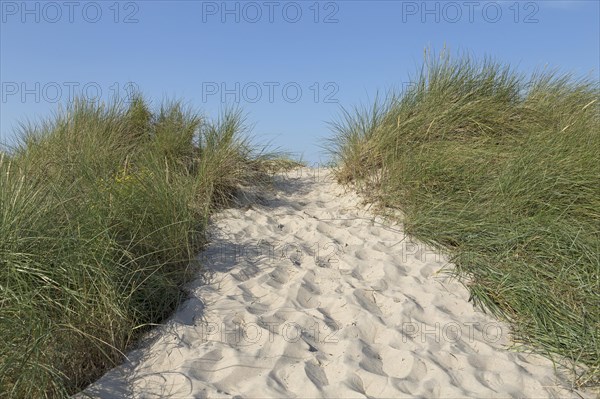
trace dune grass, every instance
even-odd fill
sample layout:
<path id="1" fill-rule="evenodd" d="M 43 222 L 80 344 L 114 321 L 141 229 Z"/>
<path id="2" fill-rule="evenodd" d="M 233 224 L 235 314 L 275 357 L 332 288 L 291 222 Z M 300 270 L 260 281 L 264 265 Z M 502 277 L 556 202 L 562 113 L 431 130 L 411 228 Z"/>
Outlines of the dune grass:
<path id="1" fill-rule="evenodd" d="M 154 112 L 140 95 L 129 106 L 114 104 L 105 106 L 77 101 L 49 121 L 24 127 L 17 146 L 0 156 L 0 391 L 3 396 L 24 398 L 65 397 L 80 390 L 123 359 L 123 353 L 142 331 L 166 318 L 186 295 L 181 288 L 201 266 L 193 260 L 205 241 L 205 229 L 210 213 L 230 200 L 239 184 L 260 184 L 264 179 L 262 163 L 270 161 L 269 155 L 256 150 L 245 133 L 242 115 L 236 110 L 228 110 L 214 123 L 176 102 L 167 103 Z"/>
<path id="2" fill-rule="evenodd" d="M 527 77 L 502 64 L 489 59 L 478 61 L 468 56 L 453 57 L 445 53 L 438 56 L 426 55 L 423 67 L 414 78 L 414 85 L 403 93 L 394 93 L 370 106 L 344 111 L 341 118 L 332 123 L 333 135 L 328 144 L 336 162 L 337 178 L 343 182 L 350 182 L 382 207 L 401 208 L 407 232 L 447 253 L 456 265 L 455 272 L 467 285 L 475 302 L 512 324 L 515 340 L 528 344 L 561 364 L 577 369 L 575 379 L 579 385 L 600 385 L 600 161 L 600 99 L 598 82 L 555 72 L 540 72 Z"/>

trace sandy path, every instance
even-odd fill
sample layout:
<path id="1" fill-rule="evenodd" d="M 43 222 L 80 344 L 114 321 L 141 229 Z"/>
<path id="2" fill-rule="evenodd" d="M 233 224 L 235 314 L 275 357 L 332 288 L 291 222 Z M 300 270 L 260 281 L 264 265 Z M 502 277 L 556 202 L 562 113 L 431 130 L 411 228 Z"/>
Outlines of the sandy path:
<path id="1" fill-rule="evenodd" d="M 384 225 L 361 205 L 358 197 L 337 185 L 325 170 L 303 169 L 278 178 L 275 191 L 266 194 L 253 205 L 224 211 L 215 218 L 213 243 L 201 257 L 214 271 L 207 281 L 194 282 L 192 296 L 144 348 L 130 353 L 130 361 L 110 372 L 86 391 L 96 397 L 133 397 L 148 398 L 181 397 L 326 397 L 330 398 L 397 397 L 580 397 L 564 388 L 567 384 L 556 376 L 552 363 L 542 357 L 507 351 L 508 327 L 473 309 L 464 286 L 437 273 L 445 263 L 434 251 L 405 237 L 400 226 Z"/>

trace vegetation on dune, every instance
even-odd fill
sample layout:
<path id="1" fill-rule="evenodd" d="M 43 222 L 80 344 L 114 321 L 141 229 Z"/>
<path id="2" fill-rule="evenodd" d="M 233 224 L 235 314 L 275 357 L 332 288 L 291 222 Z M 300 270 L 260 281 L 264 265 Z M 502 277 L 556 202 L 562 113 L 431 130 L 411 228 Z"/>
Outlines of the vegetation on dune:
<path id="1" fill-rule="evenodd" d="M 63 397 L 77 392 L 123 359 L 123 353 L 145 329 L 169 316 L 185 295 L 182 286 L 202 267 L 194 259 L 206 241 L 205 232 L 210 213 L 232 200 L 239 186 L 267 183 L 269 174 L 294 168 L 300 163 L 263 154 L 251 143 L 240 111 L 230 110 L 212 122 L 177 102 L 166 103 L 154 111 L 140 95 L 127 106 L 121 104 L 101 105 L 77 101 L 47 122 L 24 127 L 17 147 L 0 154 L 0 392 L 11 397 Z M 600 161 L 600 92 L 598 82 L 552 72 L 537 73 L 527 77 L 489 59 L 478 62 L 468 57 L 428 56 L 412 87 L 365 108 L 344 112 L 340 120 L 332 124 L 335 133 L 330 142 L 339 181 L 353 184 L 383 207 L 402 208 L 407 232 L 447 252 L 476 303 L 512 324 L 514 337 L 565 365 L 584 365 L 583 369 L 573 367 L 579 385 L 600 385 Z"/>
<path id="2" fill-rule="evenodd" d="M 166 318 L 184 297 L 182 286 L 201 265 L 195 264 L 195 256 L 205 241 L 205 229 L 210 211 L 229 202 L 239 184 L 257 184 L 265 181 L 262 165 L 273 158 L 256 150 L 245 135 L 242 115 L 234 110 L 226 111 L 216 123 L 208 121 L 177 102 L 167 103 L 154 113 L 139 95 L 127 106 L 115 104 L 107 106 L 76 101 L 66 111 L 43 123 L 23 128 L 18 146 L 0 157 L 0 391 L 11 397 L 62 397 L 77 392 L 123 359 L 123 353 L 145 328 Z"/>
<path id="3" fill-rule="evenodd" d="M 529 344 L 564 365 L 584 365 L 585 372 L 577 371 L 577 384 L 600 385 L 600 227 L 600 95 L 598 82 L 553 72 L 536 73 L 528 77 L 489 59 L 479 62 L 468 56 L 454 58 L 443 52 L 440 56 L 428 55 L 412 86 L 403 93 L 394 94 L 370 107 L 344 111 L 341 118 L 331 124 L 334 134 L 328 145 L 337 163 L 336 171 L 339 181 L 355 183 L 357 188 L 384 207 L 401 208 L 407 232 L 443 250 L 456 265 L 455 273 L 468 285 L 474 301 L 512 324 L 515 340 Z"/>

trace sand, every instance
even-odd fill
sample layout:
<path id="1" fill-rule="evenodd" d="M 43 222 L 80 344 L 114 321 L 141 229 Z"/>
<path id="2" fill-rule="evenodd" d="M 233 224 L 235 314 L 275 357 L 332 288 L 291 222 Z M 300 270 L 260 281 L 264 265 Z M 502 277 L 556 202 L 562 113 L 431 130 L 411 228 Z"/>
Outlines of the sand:
<path id="1" fill-rule="evenodd" d="M 223 211 L 214 217 L 211 246 L 199 256 L 211 271 L 190 285 L 190 297 L 168 322 L 155 330 L 142 347 L 128 354 L 128 361 L 106 374 L 83 393 L 100 398 L 130 397 L 143 398 L 218 398 L 225 397 L 272 398 L 331 398 L 466 397 L 489 398 L 524 397 L 586 397 L 583 393 L 570 390 L 568 380 L 547 358 L 512 350 L 508 326 L 474 308 L 466 288 L 443 272 L 451 266 L 440 253 L 404 235 L 402 227 L 375 216 L 357 195 L 338 185 L 327 170 L 302 168 L 279 176 L 273 190 L 251 195 L 245 205 Z"/>

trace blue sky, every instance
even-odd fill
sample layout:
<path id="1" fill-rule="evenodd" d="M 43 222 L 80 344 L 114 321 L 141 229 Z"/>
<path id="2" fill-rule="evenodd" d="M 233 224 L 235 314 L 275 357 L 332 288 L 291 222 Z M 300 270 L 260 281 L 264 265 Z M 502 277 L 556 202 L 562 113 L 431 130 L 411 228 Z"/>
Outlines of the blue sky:
<path id="1" fill-rule="evenodd" d="M 1 1 L 0 27 L 0 79 L 2 86 L 0 109 L 0 137 L 5 141 L 11 139 L 19 122 L 47 117 L 74 94 L 105 99 L 115 95 L 125 101 L 134 86 L 158 104 L 164 99 L 180 99 L 209 116 L 215 116 L 225 104 L 237 104 L 245 110 L 258 138 L 301 156 L 310 163 L 326 160 L 320 146 L 330 133 L 326 123 L 337 117 L 341 108 L 371 102 L 377 92 L 406 85 L 421 62 L 425 47 L 440 51 L 445 45 L 452 51 L 468 51 L 479 58 L 487 54 L 526 73 L 547 65 L 582 76 L 598 77 L 600 65 L 600 1 L 273 1 L 95 1 L 27 1 Z"/>

